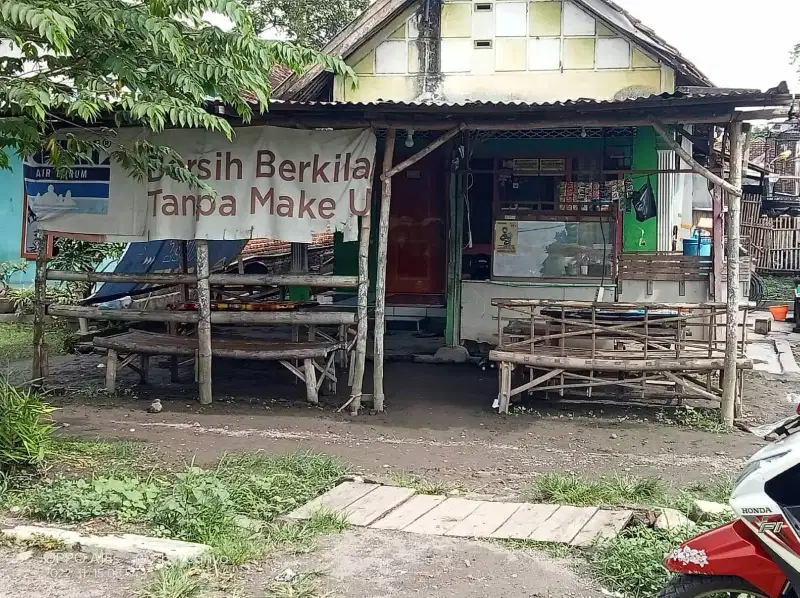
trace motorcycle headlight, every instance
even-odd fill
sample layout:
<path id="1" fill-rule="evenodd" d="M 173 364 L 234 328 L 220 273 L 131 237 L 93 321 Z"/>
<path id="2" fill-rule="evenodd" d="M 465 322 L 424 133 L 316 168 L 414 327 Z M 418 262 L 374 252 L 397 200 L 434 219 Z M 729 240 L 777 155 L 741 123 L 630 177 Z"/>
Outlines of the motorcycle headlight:
<path id="1" fill-rule="evenodd" d="M 748 476 L 759 469 L 765 464 L 783 457 L 791 451 L 785 451 L 747 464 L 737 478 L 735 486 L 737 486 Z"/>

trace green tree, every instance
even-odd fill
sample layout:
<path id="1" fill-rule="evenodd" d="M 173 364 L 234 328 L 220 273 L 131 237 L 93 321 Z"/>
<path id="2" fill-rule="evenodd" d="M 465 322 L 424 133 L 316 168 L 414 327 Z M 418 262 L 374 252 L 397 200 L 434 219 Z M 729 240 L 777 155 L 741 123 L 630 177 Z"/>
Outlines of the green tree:
<path id="1" fill-rule="evenodd" d="M 277 64 L 299 73 L 316 63 L 350 78 L 352 72 L 343 62 L 297 44 L 259 39 L 248 11 L 237 0 L 0 0 L 0 40 L 4 40 L 0 58 L 0 149 L 0 167 L 8 168 L 8 150 L 24 156 L 43 151 L 62 172 L 81 160 L 91 160 L 97 150 L 109 153 L 135 176 L 142 177 L 156 167 L 179 181 L 205 186 L 181 164 L 175 151 L 143 139 L 125 147 L 114 141 L 113 127 L 136 125 L 158 132 L 167 127 L 191 127 L 219 131 L 231 138 L 234 132 L 229 121 L 207 110 L 207 102 L 213 98 L 230 106 L 235 115 L 247 122 L 254 112 L 249 100 L 255 99 L 260 111 L 265 111 L 272 92 L 267 73 Z M 234 27 L 227 31 L 212 25 L 202 18 L 210 11 L 228 16 Z M 74 124 L 91 124 L 101 137 L 63 131 Z"/>
<path id="2" fill-rule="evenodd" d="M 371 0 L 242 0 L 250 15 L 257 31 L 261 31 L 273 29 L 287 35 L 289 39 L 299 44 L 317 48 L 321 48 L 351 21 L 370 5 Z"/>

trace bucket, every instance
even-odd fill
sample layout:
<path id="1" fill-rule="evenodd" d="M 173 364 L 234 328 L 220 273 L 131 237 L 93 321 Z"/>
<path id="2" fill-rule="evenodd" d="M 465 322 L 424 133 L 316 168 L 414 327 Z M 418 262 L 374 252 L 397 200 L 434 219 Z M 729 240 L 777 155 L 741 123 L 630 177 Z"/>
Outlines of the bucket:
<path id="1" fill-rule="evenodd" d="M 706 235 L 699 237 L 699 248 L 698 255 L 705 257 L 710 257 L 712 252 L 712 237 Z"/>
<path id="2" fill-rule="evenodd" d="M 770 306 L 769 310 L 772 316 L 775 321 L 786 321 L 788 315 L 789 309 L 789 305 L 777 305 L 775 306 Z"/>
<path id="3" fill-rule="evenodd" d="M 683 256 L 696 256 L 700 255 L 700 239 L 696 238 L 688 238 L 683 240 Z M 710 245 L 709 250 L 710 252 Z"/>

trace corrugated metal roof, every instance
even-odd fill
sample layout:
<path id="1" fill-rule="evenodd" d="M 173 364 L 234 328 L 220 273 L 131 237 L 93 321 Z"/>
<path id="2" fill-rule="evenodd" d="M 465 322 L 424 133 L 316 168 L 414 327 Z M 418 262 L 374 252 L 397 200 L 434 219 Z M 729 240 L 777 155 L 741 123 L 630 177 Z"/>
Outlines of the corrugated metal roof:
<path id="1" fill-rule="evenodd" d="M 556 102 L 529 102 L 518 100 L 500 101 L 470 100 L 455 102 L 440 100 L 425 100 L 403 101 L 378 99 L 364 102 L 330 101 L 315 101 L 274 99 L 269 103 L 276 106 L 303 107 L 342 107 L 365 108 L 371 107 L 400 108 L 431 107 L 460 108 L 504 108 L 508 107 L 527 108 L 544 108 L 557 107 L 635 105 L 663 101 L 720 100 L 742 98 L 751 98 L 761 100 L 776 96 L 788 94 L 788 89 L 783 82 L 782 84 L 767 92 L 752 89 L 708 88 L 695 87 L 681 88 L 674 93 L 667 93 L 617 100 L 601 100 L 586 98 Z"/>

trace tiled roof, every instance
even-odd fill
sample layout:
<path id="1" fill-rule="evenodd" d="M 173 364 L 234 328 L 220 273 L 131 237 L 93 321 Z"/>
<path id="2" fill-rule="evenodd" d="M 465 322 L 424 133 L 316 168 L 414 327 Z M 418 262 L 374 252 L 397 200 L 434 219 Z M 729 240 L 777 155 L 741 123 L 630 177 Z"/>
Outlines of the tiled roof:
<path id="1" fill-rule="evenodd" d="M 271 255 L 290 251 L 290 243 L 273 239 L 253 239 L 248 241 L 241 253 L 243 257 L 253 257 Z M 317 233 L 312 235 L 312 242 L 309 248 L 319 248 L 333 243 L 333 234 L 329 232 Z"/>

